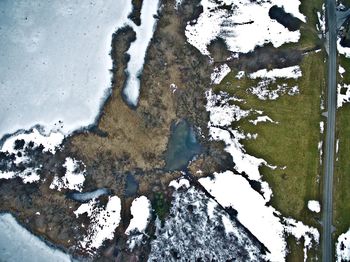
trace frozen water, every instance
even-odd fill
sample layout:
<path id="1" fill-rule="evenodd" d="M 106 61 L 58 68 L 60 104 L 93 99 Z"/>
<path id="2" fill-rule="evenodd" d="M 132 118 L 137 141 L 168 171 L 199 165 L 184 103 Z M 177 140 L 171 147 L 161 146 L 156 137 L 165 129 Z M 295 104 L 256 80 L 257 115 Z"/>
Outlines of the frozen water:
<path id="1" fill-rule="evenodd" d="M 80 1 L 76 0 L 49 0 L 45 1 L 35 0 L 28 1 L 12 0 L 0 1 L 0 108 L 0 137 L 7 133 L 12 133 L 19 129 L 28 129 L 38 123 L 48 129 L 59 129 L 66 133 L 92 123 L 97 115 L 105 96 L 111 85 L 111 75 L 112 61 L 110 55 L 112 34 L 127 21 L 127 16 L 131 10 L 131 0 Z"/>

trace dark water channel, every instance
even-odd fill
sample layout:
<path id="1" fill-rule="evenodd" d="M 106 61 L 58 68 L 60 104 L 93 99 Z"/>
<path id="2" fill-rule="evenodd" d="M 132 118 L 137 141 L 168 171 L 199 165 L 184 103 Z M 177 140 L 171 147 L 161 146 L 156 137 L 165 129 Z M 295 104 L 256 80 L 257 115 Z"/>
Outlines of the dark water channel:
<path id="1" fill-rule="evenodd" d="M 192 127 L 189 122 L 185 120 L 182 120 L 172 125 L 171 129 L 171 133 L 165 157 L 166 165 L 164 169 L 168 171 L 181 170 L 185 169 L 194 156 L 200 154 L 202 150 L 202 147 L 197 140 L 196 135 Z"/>

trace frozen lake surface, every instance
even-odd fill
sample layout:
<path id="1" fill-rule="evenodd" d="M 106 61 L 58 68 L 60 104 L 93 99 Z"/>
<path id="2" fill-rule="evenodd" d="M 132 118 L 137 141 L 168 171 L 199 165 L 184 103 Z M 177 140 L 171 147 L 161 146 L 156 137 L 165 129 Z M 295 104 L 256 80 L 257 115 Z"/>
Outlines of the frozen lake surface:
<path id="1" fill-rule="evenodd" d="M 47 262 L 45 261 L 60 262 L 71 261 L 71 259 L 68 255 L 57 249 L 51 247 L 37 237 L 32 234 L 18 223 L 12 215 L 8 214 L 0 214 L 0 247 L 1 261 L 6 261 L 19 262 L 23 261 L 32 262 Z"/>
<path id="2" fill-rule="evenodd" d="M 28 129 L 37 124 L 43 125 L 47 130 L 58 129 L 68 133 L 78 128 L 91 124 L 97 115 L 106 94 L 110 89 L 112 61 L 110 55 L 112 34 L 127 21 L 127 16 L 131 10 L 131 1 L 127 0 L 83 1 L 72 0 L 24 1 L 2 0 L 0 4 L 0 111 L 0 137 L 7 133 L 12 133 L 19 129 Z"/>

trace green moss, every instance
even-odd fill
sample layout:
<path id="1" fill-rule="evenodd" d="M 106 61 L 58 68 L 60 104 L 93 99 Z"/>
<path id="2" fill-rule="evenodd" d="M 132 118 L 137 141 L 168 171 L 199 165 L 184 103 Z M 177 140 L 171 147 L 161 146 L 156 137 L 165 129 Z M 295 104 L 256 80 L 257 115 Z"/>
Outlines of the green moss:
<path id="1" fill-rule="evenodd" d="M 164 220 L 168 214 L 170 209 L 170 205 L 162 192 L 155 192 L 154 195 L 152 203 L 152 206 L 155 211 L 156 214 L 161 221 L 165 221 Z"/>

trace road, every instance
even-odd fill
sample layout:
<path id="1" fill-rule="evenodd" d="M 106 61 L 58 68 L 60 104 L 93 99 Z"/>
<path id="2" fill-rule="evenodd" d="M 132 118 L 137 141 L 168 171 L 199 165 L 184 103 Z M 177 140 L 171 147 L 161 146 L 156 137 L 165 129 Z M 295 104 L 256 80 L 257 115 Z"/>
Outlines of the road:
<path id="1" fill-rule="evenodd" d="M 328 70 L 328 91 L 327 108 L 328 112 L 327 119 L 326 140 L 325 145 L 325 158 L 324 162 L 325 168 L 323 190 L 323 206 L 322 223 L 323 227 L 322 238 L 322 261 L 329 262 L 333 260 L 332 226 L 333 196 L 333 179 L 334 167 L 335 145 L 335 126 L 336 104 L 336 97 L 337 93 L 336 84 L 336 74 L 337 70 L 336 57 L 336 42 L 337 38 L 336 17 L 336 5 L 335 0 L 325 0 L 327 15 L 329 45 Z"/>

